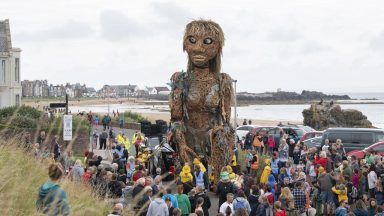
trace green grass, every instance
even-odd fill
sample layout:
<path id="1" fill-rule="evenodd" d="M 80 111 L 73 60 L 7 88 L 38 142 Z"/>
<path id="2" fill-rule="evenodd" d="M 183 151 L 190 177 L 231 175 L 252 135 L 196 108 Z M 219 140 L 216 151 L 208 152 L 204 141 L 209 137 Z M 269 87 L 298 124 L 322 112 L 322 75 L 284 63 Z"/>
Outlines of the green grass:
<path id="1" fill-rule="evenodd" d="M 35 204 L 38 193 L 38 189 L 44 182 L 48 180 L 48 161 L 42 161 L 37 159 L 32 155 L 25 152 L 24 150 L 17 148 L 17 141 L 7 142 L 7 146 L 3 140 L 0 144 L 0 215 L 38 215 L 36 211 Z M 90 189 L 83 185 L 75 184 L 67 179 L 63 179 L 60 184 L 63 189 L 67 192 L 68 197 L 71 208 L 71 215 L 107 215 L 113 207 L 101 200 L 96 200 L 92 195 Z"/>
<path id="2" fill-rule="evenodd" d="M 137 123 L 145 119 L 143 116 L 137 113 L 129 111 L 123 113 L 124 117 L 126 120 L 126 122 L 133 122 Z"/>
<path id="3" fill-rule="evenodd" d="M 257 171 L 256 178 L 257 183 L 259 181 L 263 170 L 265 166 L 265 159 L 270 159 L 270 156 L 266 155 L 260 155 L 259 153 L 258 157 L 259 161 L 259 167 Z M 246 168 L 245 159 L 246 151 L 243 151 L 239 149 L 238 154 L 238 161 L 240 165 L 242 170 L 244 170 Z"/>

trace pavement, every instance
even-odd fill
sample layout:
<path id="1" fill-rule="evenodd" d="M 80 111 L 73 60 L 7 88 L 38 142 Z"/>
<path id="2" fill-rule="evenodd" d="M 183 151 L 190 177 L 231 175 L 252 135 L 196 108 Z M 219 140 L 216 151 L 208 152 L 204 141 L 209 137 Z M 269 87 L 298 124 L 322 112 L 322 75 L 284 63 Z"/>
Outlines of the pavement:
<path id="1" fill-rule="evenodd" d="M 105 164 L 111 164 L 112 159 L 112 155 L 110 150 L 99 150 L 100 145 L 99 144 L 99 139 L 97 139 L 97 147 L 96 149 L 92 147 L 92 142 L 90 142 L 89 149 L 89 150 L 94 152 L 95 155 L 98 155 L 103 157 L 103 159 L 102 163 Z M 218 198 L 215 193 L 211 192 L 207 192 L 211 202 L 211 207 L 209 210 L 209 214 L 212 215 L 217 215 L 218 203 Z M 131 143 L 132 137 L 135 132 L 135 130 L 127 129 L 121 129 L 117 127 L 112 128 L 116 135 L 120 133 L 120 132 L 124 133 L 129 139 Z M 159 144 L 158 138 L 154 137 L 149 139 L 149 145 L 150 147 L 154 147 Z M 95 132 L 100 135 L 103 130 L 103 126 L 97 126 L 99 127 L 93 129 L 93 132 Z M 134 145 L 131 145 L 130 153 L 131 155 L 135 155 L 135 149 Z M 175 184 L 171 186 L 173 193 L 177 193 L 177 185 Z"/>

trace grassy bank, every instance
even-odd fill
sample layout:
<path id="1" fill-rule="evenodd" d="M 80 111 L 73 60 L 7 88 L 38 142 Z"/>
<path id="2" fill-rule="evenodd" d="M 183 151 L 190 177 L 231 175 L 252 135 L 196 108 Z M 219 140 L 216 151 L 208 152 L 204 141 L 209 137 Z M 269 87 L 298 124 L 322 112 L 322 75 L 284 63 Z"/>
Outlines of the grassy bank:
<path id="1" fill-rule="evenodd" d="M 14 140 L 15 141 L 8 141 L 6 146 L 4 141 L 0 141 L 0 215 L 37 215 L 35 205 L 36 199 L 38 195 L 38 189 L 44 182 L 48 180 L 48 161 L 41 161 L 37 159 L 32 155 L 27 153 L 23 150 L 16 147 L 18 141 Z M 83 185 L 77 185 L 64 178 L 60 184 L 67 193 L 71 208 L 71 215 L 107 215 L 110 211 L 112 207 L 103 201 L 97 200 L 91 195 L 91 191 Z"/>

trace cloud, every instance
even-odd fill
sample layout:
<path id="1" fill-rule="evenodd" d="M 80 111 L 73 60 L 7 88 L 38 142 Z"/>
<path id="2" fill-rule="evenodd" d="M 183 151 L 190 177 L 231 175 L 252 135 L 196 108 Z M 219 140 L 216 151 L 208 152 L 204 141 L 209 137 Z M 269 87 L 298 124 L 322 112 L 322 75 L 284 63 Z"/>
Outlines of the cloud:
<path id="1" fill-rule="evenodd" d="M 164 22 L 170 24 L 177 24 L 175 25 L 181 24 L 185 25 L 185 20 L 193 18 L 193 14 L 188 10 L 182 7 L 170 2 L 162 3 L 158 2 L 154 2 L 153 1 L 152 6 L 154 13 L 158 15 L 161 20 L 162 18 Z"/>
<path id="2" fill-rule="evenodd" d="M 331 47 L 323 45 L 315 41 L 307 41 L 304 45 L 301 51 L 303 52 L 301 53 L 308 54 L 317 53 L 331 51 L 332 49 Z"/>
<path id="3" fill-rule="evenodd" d="M 93 34 L 93 30 L 88 23 L 75 21 L 74 20 L 70 20 L 62 25 L 48 29 L 42 30 L 37 30 L 34 32 L 22 32 L 15 34 L 15 38 L 20 39 L 24 41 L 35 41 L 40 40 L 38 41 L 55 40 L 66 40 L 84 38 L 89 36 Z"/>
<path id="4" fill-rule="evenodd" d="M 267 40 L 271 41 L 286 42 L 291 42 L 296 41 L 302 38 L 302 36 L 298 31 L 291 29 L 273 29 L 273 30 L 269 32 L 267 36 Z"/>
<path id="5" fill-rule="evenodd" d="M 115 10 L 105 10 L 100 13 L 101 35 L 104 39 L 111 41 L 118 41 L 127 40 L 139 36 L 145 36 L 146 32 L 147 32 L 145 28 L 141 24 L 125 15 L 125 14 L 119 11 Z"/>
<path id="6" fill-rule="evenodd" d="M 383 32 L 371 41 L 370 46 L 373 50 L 380 51 L 384 51 L 384 30 Z"/>

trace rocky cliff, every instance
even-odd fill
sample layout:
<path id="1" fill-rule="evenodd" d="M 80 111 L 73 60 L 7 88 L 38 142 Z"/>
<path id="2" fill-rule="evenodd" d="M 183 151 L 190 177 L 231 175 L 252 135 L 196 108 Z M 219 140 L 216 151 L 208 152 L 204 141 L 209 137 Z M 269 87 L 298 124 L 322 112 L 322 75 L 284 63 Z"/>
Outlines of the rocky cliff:
<path id="1" fill-rule="evenodd" d="M 332 127 L 344 127 L 367 128 L 373 128 L 372 124 L 363 113 L 357 110 L 349 109 L 341 109 L 341 107 L 332 103 L 327 103 L 313 103 L 308 109 L 304 109 L 302 113 L 304 118 L 303 123 L 312 127 L 318 130 L 323 130 Z"/>

